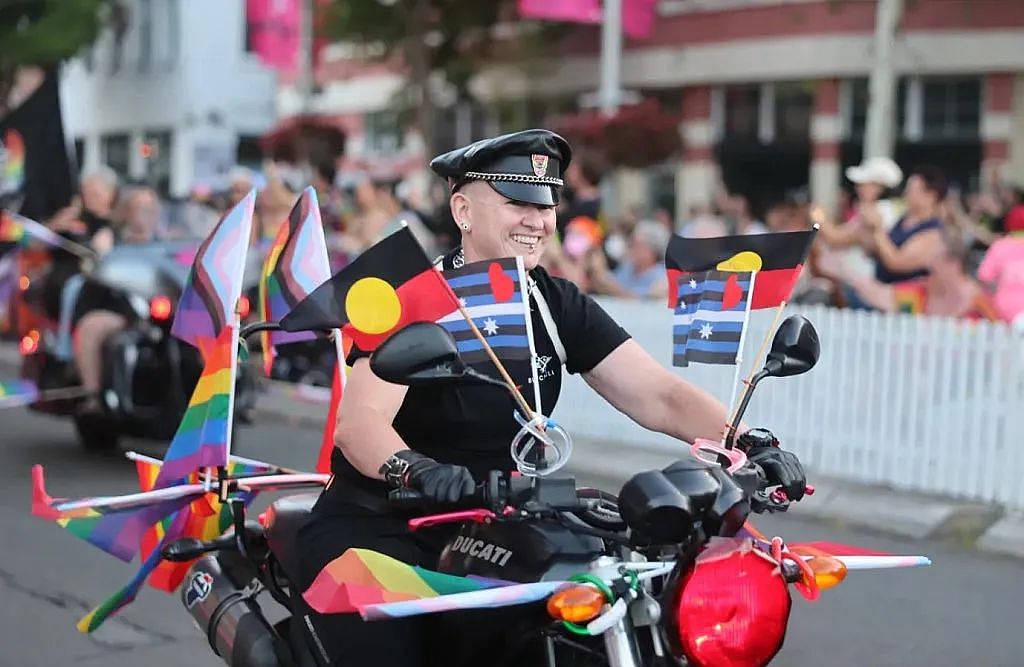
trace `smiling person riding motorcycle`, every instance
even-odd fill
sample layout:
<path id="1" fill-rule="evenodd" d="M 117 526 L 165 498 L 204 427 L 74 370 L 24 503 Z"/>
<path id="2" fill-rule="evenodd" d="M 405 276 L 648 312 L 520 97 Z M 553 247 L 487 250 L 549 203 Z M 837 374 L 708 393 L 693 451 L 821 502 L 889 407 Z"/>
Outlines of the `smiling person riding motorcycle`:
<path id="1" fill-rule="evenodd" d="M 443 270 L 481 261 L 521 255 L 531 280 L 530 307 L 541 387 L 541 412 L 551 415 L 560 390 L 562 368 L 578 374 L 612 405 L 644 427 L 690 442 L 699 437 L 718 440 L 727 421 L 727 408 L 709 394 L 671 372 L 649 354 L 593 300 L 568 281 L 550 276 L 538 263 L 555 230 L 555 210 L 572 150 L 562 137 L 539 128 L 481 141 L 434 158 L 429 166 L 450 185 L 450 209 L 461 234 L 461 245 L 438 261 Z M 440 503 L 453 503 L 471 494 L 489 470 L 513 470 L 509 444 L 519 429 L 508 394 L 496 388 L 443 386 L 409 388 L 384 382 L 372 373 L 366 352 L 353 347 L 347 359 L 352 368 L 339 410 L 332 461 L 333 478 L 297 536 L 304 589 L 326 565 L 351 547 L 378 550 L 411 564 L 433 568 L 451 529 L 412 534 L 406 528 L 407 515 L 391 509 L 386 501 L 388 489 L 411 488 Z M 424 617 L 365 623 L 355 614 L 320 615 L 308 609 L 303 624 L 312 631 L 312 647 L 335 664 L 414 667 L 429 664 L 428 653 L 447 665 L 457 664 L 450 635 L 431 631 L 433 619 Z M 740 427 L 739 445 L 765 470 L 769 482 L 782 485 L 791 500 L 799 500 L 805 492 L 805 474 L 795 455 L 780 449 L 769 432 Z M 513 379 L 525 385 L 530 377 L 530 362 L 505 362 Z M 486 641 L 474 632 L 461 632 L 457 643 Z M 479 646 L 488 651 L 501 650 L 492 643 Z"/>

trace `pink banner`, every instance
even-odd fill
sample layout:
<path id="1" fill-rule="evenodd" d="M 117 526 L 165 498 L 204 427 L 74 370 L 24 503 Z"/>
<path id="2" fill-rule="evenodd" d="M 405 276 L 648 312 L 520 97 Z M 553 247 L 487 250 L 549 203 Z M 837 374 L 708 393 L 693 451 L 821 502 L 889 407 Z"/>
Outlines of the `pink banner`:
<path id="1" fill-rule="evenodd" d="M 649 36 L 653 28 L 654 16 L 658 0 L 622 0 L 622 21 L 625 34 L 634 39 L 642 39 Z"/>
<path id="2" fill-rule="evenodd" d="M 533 19 L 587 23 L 600 23 L 602 15 L 600 0 L 519 0 L 518 7 L 520 16 L 524 18 Z"/>
<path id="3" fill-rule="evenodd" d="M 601 0 L 519 0 L 518 8 L 521 17 L 531 19 L 547 20 L 597 24 L 601 23 L 603 11 Z M 652 31 L 657 0 L 622 0 L 622 24 L 625 34 L 632 38 L 639 39 L 648 37 Z"/>
<path id="4" fill-rule="evenodd" d="M 302 8 L 299 0 L 247 0 L 247 7 L 248 48 L 257 53 L 264 64 L 285 74 L 291 74 L 296 70 L 301 39 L 301 16 Z"/>

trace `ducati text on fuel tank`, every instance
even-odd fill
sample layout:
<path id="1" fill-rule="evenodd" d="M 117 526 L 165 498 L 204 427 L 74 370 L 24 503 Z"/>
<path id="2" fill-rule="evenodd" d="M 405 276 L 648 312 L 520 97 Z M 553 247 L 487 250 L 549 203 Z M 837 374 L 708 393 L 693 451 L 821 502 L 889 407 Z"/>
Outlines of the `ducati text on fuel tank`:
<path id="1" fill-rule="evenodd" d="M 502 547 L 481 540 L 468 537 L 457 536 L 452 543 L 450 547 L 451 551 L 465 554 L 482 559 L 499 566 L 505 566 L 511 557 L 513 552 Z"/>

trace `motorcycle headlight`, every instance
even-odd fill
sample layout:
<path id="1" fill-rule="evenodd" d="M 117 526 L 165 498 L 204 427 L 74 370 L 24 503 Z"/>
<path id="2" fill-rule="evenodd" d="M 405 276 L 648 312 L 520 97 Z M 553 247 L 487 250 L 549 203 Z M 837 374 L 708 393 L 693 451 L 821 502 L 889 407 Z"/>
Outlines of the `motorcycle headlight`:
<path id="1" fill-rule="evenodd" d="M 768 664 L 782 647 L 791 607 L 789 591 L 778 564 L 766 554 L 753 548 L 749 541 L 714 538 L 696 560 L 690 570 L 677 578 L 667 592 L 666 599 L 668 637 L 676 653 L 684 655 L 691 663 L 699 667 L 758 667 Z"/>

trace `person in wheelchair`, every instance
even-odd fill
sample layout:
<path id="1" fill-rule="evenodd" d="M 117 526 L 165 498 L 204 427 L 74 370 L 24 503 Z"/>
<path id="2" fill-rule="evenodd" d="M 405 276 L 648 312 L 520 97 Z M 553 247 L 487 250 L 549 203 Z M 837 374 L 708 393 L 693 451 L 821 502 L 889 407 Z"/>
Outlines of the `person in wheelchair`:
<path id="1" fill-rule="evenodd" d="M 547 130 L 530 130 L 481 141 L 437 157 L 429 165 L 450 187 L 450 209 L 461 234 L 461 244 L 438 260 L 444 270 L 483 260 L 522 256 L 531 282 L 530 305 L 537 361 L 502 360 L 514 381 L 526 387 L 533 363 L 538 363 L 542 414 L 551 414 L 559 394 L 563 371 L 578 373 L 607 401 L 644 427 L 690 442 L 699 437 L 720 440 L 727 420 L 727 408 L 714 397 L 663 367 L 594 301 L 567 280 L 551 277 L 538 263 L 556 228 L 555 210 L 572 150 L 563 138 Z M 353 346 L 347 360 L 352 369 L 339 410 L 332 461 L 332 478 L 298 534 L 295 547 L 300 559 L 298 583 L 304 591 L 324 566 L 352 547 L 373 549 L 412 564 L 434 568 L 446 536 L 443 529 L 431 535 L 406 531 L 406 516 L 390 509 L 386 499 L 390 489 L 411 488 L 440 503 L 454 503 L 471 494 L 489 471 L 514 469 L 508 445 L 518 430 L 507 393 L 495 388 L 446 386 L 412 389 L 383 382 L 371 371 L 367 352 Z M 329 664 L 415 667 L 430 664 L 426 656 L 433 653 L 450 665 L 460 664 L 448 635 L 431 631 L 434 619 L 422 617 L 365 623 L 355 614 L 321 615 L 306 609 L 302 624 L 311 631 L 310 646 Z M 795 501 L 805 492 L 805 474 L 796 456 L 777 447 L 772 435 L 743 428 L 740 444 Z M 458 644 L 490 641 L 484 634 L 460 629 Z M 436 650 L 429 650 L 432 641 L 446 642 Z M 477 649 L 501 651 L 493 645 Z M 490 612 L 478 615 L 483 624 Z"/>

